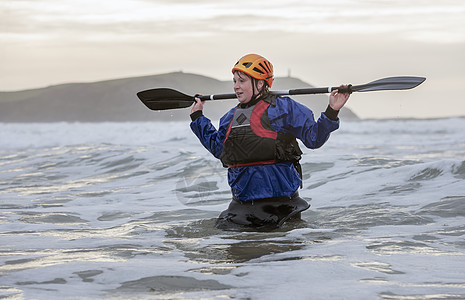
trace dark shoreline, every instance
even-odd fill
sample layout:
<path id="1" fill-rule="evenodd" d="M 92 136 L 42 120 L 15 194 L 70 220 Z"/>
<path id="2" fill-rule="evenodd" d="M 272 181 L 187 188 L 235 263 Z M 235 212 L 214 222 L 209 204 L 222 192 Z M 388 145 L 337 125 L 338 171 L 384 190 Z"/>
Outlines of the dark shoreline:
<path id="1" fill-rule="evenodd" d="M 225 93 L 231 91 L 231 81 L 220 81 L 209 77 L 188 73 L 176 72 L 150 76 L 128 78 L 86 83 L 70 83 L 35 89 L 11 92 L 0 92 L 0 122 L 4 123 L 59 122 L 117 122 L 150 121 L 175 121 L 189 119 L 189 109 L 181 109 L 165 111 L 152 111 L 145 107 L 137 97 L 136 93 L 142 90 L 160 87 L 172 88 L 188 94 L 205 93 L 203 94 Z M 293 97 L 296 100 L 303 103 L 313 110 L 316 118 L 326 108 L 328 95 L 310 95 Z M 218 119 L 228 110 L 234 106 L 234 100 L 223 100 L 210 103 L 205 108 L 205 115 L 212 119 Z M 273 88 L 280 90 L 304 87 L 311 87 L 311 85 L 293 77 L 277 77 Z M 344 107 L 340 114 L 341 118 L 349 120 L 359 119 L 354 113 Z"/>

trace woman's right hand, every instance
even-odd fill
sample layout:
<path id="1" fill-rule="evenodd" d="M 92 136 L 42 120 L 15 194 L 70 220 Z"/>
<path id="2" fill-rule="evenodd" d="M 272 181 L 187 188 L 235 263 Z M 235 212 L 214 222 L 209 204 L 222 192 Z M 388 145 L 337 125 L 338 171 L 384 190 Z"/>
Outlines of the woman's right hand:
<path id="1" fill-rule="evenodd" d="M 206 102 L 199 99 L 201 98 L 195 97 L 195 102 L 191 109 L 191 114 L 195 112 L 196 111 L 203 110 L 204 102 Z M 199 94 L 198 94 L 195 96 L 203 96 Z"/>

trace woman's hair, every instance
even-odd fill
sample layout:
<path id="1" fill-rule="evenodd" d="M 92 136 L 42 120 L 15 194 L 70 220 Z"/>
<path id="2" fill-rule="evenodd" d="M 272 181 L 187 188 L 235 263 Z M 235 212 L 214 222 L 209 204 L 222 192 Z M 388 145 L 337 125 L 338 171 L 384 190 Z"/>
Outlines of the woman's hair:
<path id="1" fill-rule="evenodd" d="M 270 93 L 268 84 L 264 79 L 263 82 L 264 83 L 262 87 L 259 91 L 258 95 L 255 97 L 260 98 L 262 98 L 263 99 L 269 96 Z M 250 77 L 252 81 L 252 85 L 255 86 L 257 86 L 259 80 L 252 77 Z"/>

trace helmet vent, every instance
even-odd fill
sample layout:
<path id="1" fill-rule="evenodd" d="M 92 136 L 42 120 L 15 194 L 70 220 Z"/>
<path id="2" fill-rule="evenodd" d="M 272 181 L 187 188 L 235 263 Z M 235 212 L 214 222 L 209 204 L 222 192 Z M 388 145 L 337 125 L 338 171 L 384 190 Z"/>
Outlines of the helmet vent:
<path id="1" fill-rule="evenodd" d="M 262 63 L 259 63 L 259 65 L 263 67 L 268 73 L 272 73 L 272 68 L 271 68 L 269 63 L 267 61 L 263 61 L 264 66 L 263 64 L 262 66 Z"/>
<path id="2" fill-rule="evenodd" d="M 250 62 L 245 62 L 247 63 L 243 63 L 243 67 L 244 65 L 247 69 L 248 68 L 254 63 Z"/>
<path id="3" fill-rule="evenodd" d="M 255 67 L 254 66 L 253 70 L 261 74 L 265 74 L 263 71 Z"/>

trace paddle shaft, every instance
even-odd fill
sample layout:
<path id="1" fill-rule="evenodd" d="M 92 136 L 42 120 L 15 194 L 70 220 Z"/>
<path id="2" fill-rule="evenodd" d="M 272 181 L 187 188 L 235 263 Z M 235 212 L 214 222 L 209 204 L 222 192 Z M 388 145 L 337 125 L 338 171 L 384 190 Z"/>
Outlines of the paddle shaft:
<path id="1" fill-rule="evenodd" d="M 322 94 L 329 93 L 337 89 L 341 93 L 366 92 L 370 91 L 391 90 L 404 90 L 413 88 L 424 82 L 426 78 L 422 77 L 402 76 L 398 77 L 392 77 L 380 79 L 366 84 L 352 86 L 352 85 L 336 87 L 314 88 L 305 88 L 276 91 L 271 91 L 270 93 L 278 96 L 293 95 Z M 156 110 L 162 110 L 190 107 L 194 101 L 195 96 L 191 96 L 175 90 L 167 88 L 157 88 L 138 92 L 137 95 L 139 98 L 149 109 Z M 222 94 L 198 96 L 201 100 L 213 100 L 234 99 L 238 97 L 233 92 L 228 94 Z"/>
<path id="2" fill-rule="evenodd" d="M 334 90 L 339 90 L 340 93 L 353 93 L 352 86 L 348 86 L 346 87 L 338 87 L 316 88 L 310 88 L 294 89 L 288 90 L 270 91 L 271 94 L 279 96 L 292 95 L 318 94 L 329 93 Z M 199 96 L 198 98 L 203 101 L 208 100 L 219 100 L 232 99 L 236 98 L 236 94 L 231 93 L 229 94 L 223 94 L 209 95 Z"/>

